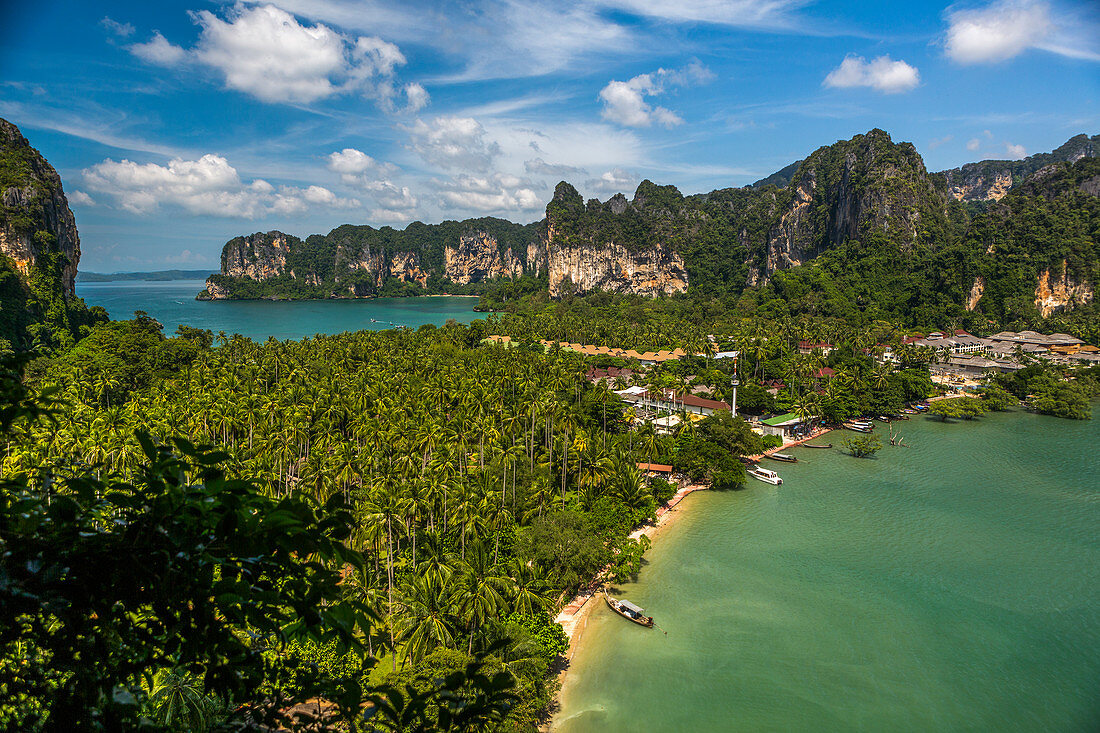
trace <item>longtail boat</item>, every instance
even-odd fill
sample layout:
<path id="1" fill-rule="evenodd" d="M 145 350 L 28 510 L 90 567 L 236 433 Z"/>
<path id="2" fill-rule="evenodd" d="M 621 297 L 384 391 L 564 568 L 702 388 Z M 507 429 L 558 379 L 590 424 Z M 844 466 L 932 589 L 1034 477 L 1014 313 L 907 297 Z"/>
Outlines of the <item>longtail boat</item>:
<path id="1" fill-rule="evenodd" d="M 605 600 L 609 608 L 625 618 L 635 623 L 651 629 L 654 625 L 653 617 L 645 616 L 643 609 L 625 600 L 614 599 L 605 592 L 604 594 Z"/>
<path id="2" fill-rule="evenodd" d="M 830 449 L 833 447 L 832 442 L 824 445 L 818 445 L 807 443 L 805 443 L 801 446 L 806 448 L 823 449 Z"/>
<path id="3" fill-rule="evenodd" d="M 798 459 L 793 455 L 781 453 L 773 453 L 771 454 L 765 454 L 765 457 L 773 460 L 791 463 L 797 462 Z"/>

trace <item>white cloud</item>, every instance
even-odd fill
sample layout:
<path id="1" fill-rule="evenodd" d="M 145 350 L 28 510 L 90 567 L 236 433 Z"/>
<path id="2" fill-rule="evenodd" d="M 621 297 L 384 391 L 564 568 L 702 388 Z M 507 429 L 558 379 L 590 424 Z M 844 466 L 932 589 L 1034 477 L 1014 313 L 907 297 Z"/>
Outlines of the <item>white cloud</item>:
<path id="1" fill-rule="evenodd" d="M 824 86 L 839 88 L 868 87 L 887 94 L 909 91 L 917 86 L 920 81 L 919 73 L 916 68 L 901 60 L 894 61 L 887 55 L 879 56 L 869 63 L 862 56 L 848 55 L 840 65 L 829 73 L 823 82 Z"/>
<path id="2" fill-rule="evenodd" d="M 261 218 L 272 213 L 289 214 L 304 212 L 312 207 L 351 208 L 359 206 L 358 200 L 341 198 L 323 187 L 313 186 L 303 189 L 290 186 L 277 187 L 259 178 L 246 185 L 224 157 L 208 153 L 197 160 L 173 159 L 165 166 L 107 159 L 83 171 L 84 182 L 90 190 L 111 196 L 121 208 L 136 214 L 148 214 L 163 204 L 178 206 L 192 214 L 249 219 Z"/>
<path id="3" fill-rule="evenodd" d="M 407 102 L 405 111 L 414 114 L 428 105 L 430 101 L 430 96 L 422 85 L 414 82 L 405 85 L 404 90 Z"/>
<path id="4" fill-rule="evenodd" d="M 967 150 L 972 152 L 977 151 L 980 147 L 980 140 L 977 138 L 972 138 L 967 142 L 966 146 Z"/>
<path id="5" fill-rule="evenodd" d="M 941 138 L 934 139 L 930 141 L 928 145 L 930 149 L 935 150 L 954 139 L 953 135 L 949 134 Z"/>
<path id="6" fill-rule="evenodd" d="M 68 199 L 70 203 L 85 206 L 95 206 L 96 203 L 92 197 L 83 191 L 77 190 L 73 190 L 68 195 Z"/>
<path id="7" fill-rule="evenodd" d="M 1008 60 L 1032 47 L 1078 59 L 1100 61 L 1100 26 L 1097 22 L 1095 9 L 1057 9 L 1051 4 L 1042 0 L 997 0 L 983 7 L 950 11 L 947 16 L 948 26 L 944 42 L 947 57 L 961 64 L 997 63 Z"/>
<path id="8" fill-rule="evenodd" d="M 615 168 L 603 173 L 601 177 L 585 180 L 585 190 L 603 194 L 610 194 L 633 191 L 636 187 L 640 177 L 635 173 L 619 168 Z"/>
<path id="9" fill-rule="evenodd" d="M 164 263 L 178 265 L 197 265 L 201 266 L 210 264 L 211 260 L 209 256 L 194 252 L 189 249 L 184 249 L 178 253 L 166 255 L 162 258 Z"/>
<path id="10" fill-rule="evenodd" d="M 379 161 L 365 153 L 353 148 L 346 148 L 341 151 L 331 153 L 328 157 L 328 168 L 333 171 L 339 173 L 344 182 L 351 185 L 362 185 L 366 182 L 394 175 L 397 169 L 393 164 Z"/>
<path id="11" fill-rule="evenodd" d="M 669 127 L 681 124 L 683 120 L 678 114 L 664 107 L 650 105 L 644 98 L 662 94 L 667 88 L 708 81 L 714 74 L 696 61 L 680 70 L 659 69 L 655 72 L 638 75 L 625 82 L 612 80 L 598 94 L 604 107 L 601 113 L 604 119 L 629 127 L 647 127 L 654 123 Z"/>
<path id="12" fill-rule="evenodd" d="M 533 182 L 506 174 L 495 173 L 485 176 L 457 175 L 446 181 L 438 182 L 440 204 L 443 208 L 484 213 L 499 213 L 533 211 L 541 209 L 545 202 L 536 191 Z"/>
<path id="13" fill-rule="evenodd" d="M 1027 153 L 1025 147 L 1022 145 L 1005 142 L 1005 146 L 1007 154 L 1010 160 L 1020 160 L 1026 157 Z"/>
<path id="14" fill-rule="evenodd" d="M 979 9 L 954 11 L 950 14 L 945 46 L 947 55 L 954 61 L 965 64 L 998 62 L 1011 58 L 1046 38 L 1053 28 L 1047 3 L 1017 2 L 1009 0 L 994 3 Z"/>
<path id="15" fill-rule="evenodd" d="M 149 62 L 165 66 L 174 66 L 189 60 L 220 72 L 228 88 L 243 92 L 266 102 L 309 103 L 335 95 L 353 92 L 374 100 L 386 111 L 394 110 L 396 69 L 406 64 L 406 58 L 395 44 L 374 36 L 348 37 L 323 24 L 303 25 L 290 13 L 272 5 L 248 7 L 237 5 L 228 11 L 224 19 L 207 9 L 192 13 L 192 18 L 201 30 L 195 47 L 189 50 L 169 43 L 159 32 L 148 42 L 129 46 L 134 54 Z M 418 84 L 407 84 L 404 89 L 410 111 L 419 110 L 429 102 L 427 92 Z"/>
<path id="16" fill-rule="evenodd" d="M 357 149 L 347 148 L 328 155 L 328 166 L 330 170 L 339 173 L 344 183 L 357 186 L 370 196 L 378 208 L 370 212 L 373 219 L 386 221 L 407 220 L 412 217 L 418 208 L 419 202 L 408 186 L 400 185 L 393 182 L 392 178 L 400 173 L 398 168 L 390 163 L 379 161 Z M 383 212 L 381 216 L 375 214 Z"/>
<path id="17" fill-rule="evenodd" d="M 500 146 L 487 138 L 485 129 L 476 119 L 467 117 L 442 116 L 432 119 L 429 124 L 419 118 L 409 130 L 411 148 L 427 162 L 447 170 L 460 169 L 481 172 L 489 171 L 495 157 L 500 153 Z"/>
<path id="18" fill-rule="evenodd" d="M 132 44 L 128 48 L 134 55 L 150 63 L 163 66 L 174 66 L 184 61 L 188 55 L 184 49 L 169 42 L 159 32 L 155 32 L 153 37 L 149 42 Z"/>
<path id="19" fill-rule="evenodd" d="M 132 35 L 136 29 L 131 23 L 120 23 L 106 16 L 100 20 L 100 25 L 110 33 L 116 36 L 124 38 Z"/>

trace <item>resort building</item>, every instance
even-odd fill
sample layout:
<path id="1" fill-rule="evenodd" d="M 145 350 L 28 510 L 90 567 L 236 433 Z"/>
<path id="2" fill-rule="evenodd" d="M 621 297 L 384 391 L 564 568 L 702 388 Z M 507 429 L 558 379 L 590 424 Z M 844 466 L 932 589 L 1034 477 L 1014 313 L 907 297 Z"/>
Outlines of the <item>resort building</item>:
<path id="1" fill-rule="evenodd" d="M 759 420 L 759 432 L 763 435 L 773 435 L 782 438 L 793 437 L 807 421 L 802 419 L 796 413 L 788 413 Z"/>
<path id="2" fill-rule="evenodd" d="M 723 411 L 730 411 L 730 406 L 725 402 L 703 398 L 690 394 L 678 393 L 673 390 L 651 391 L 639 386 L 615 391 L 627 404 L 633 405 L 637 421 L 652 423 L 659 433 L 672 433 L 681 422 L 681 414 L 686 414 L 689 418 L 698 419 Z"/>
<path id="3" fill-rule="evenodd" d="M 1055 346 L 1067 346 L 1082 345 L 1084 342 L 1068 334 L 1058 333 L 1048 335 L 1026 330 L 1019 332 L 1000 332 L 989 337 L 989 341 L 996 343 L 1002 343 L 1016 345 L 1031 345 L 1049 349 Z"/>
<path id="4" fill-rule="evenodd" d="M 626 350 L 622 349 L 576 343 L 555 341 L 543 339 L 537 342 L 548 350 L 555 347 L 580 353 L 586 356 L 599 356 L 603 355 L 626 359 L 634 359 L 639 361 L 644 365 L 652 365 L 670 361 L 678 360 L 688 353 L 682 349 L 639 352 L 633 349 Z M 490 335 L 485 341 L 507 345 L 511 345 L 515 343 L 510 336 Z"/>
<path id="5" fill-rule="evenodd" d="M 800 354 L 810 354 L 815 351 L 819 351 L 826 356 L 834 350 L 835 346 L 826 342 L 799 341 L 798 348 Z"/>
<path id="6" fill-rule="evenodd" d="M 955 336 L 945 336 L 939 332 L 934 332 L 924 339 L 916 339 L 910 342 L 913 346 L 920 346 L 929 347 L 941 352 L 952 354 L 971 354 L 985 351 L 994 343 L 990 340 L 974 336 L 960 330 Z"/>
<path id="7" fill-rule="evenodd" d="M 673 473 L 673 468 L 671 465 L 650 463 L 637 463 L 637 468 L 649 477 L 661 477 L 668 478 Z"/>

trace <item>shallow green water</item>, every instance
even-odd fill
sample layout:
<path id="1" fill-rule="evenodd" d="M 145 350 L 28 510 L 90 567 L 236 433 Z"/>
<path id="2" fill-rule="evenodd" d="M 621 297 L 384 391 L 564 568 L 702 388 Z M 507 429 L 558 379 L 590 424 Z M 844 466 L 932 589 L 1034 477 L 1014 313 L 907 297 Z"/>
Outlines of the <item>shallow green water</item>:
<path id="1" fill-rule="evenodd" d="M 899 425 L 912 449 L 885 447 L 875 460 L 858 460 L 834 451 L 795 449 L 798 465 L 771 463 L 786 482 L 777 488 L 752 480 L 744 492 L 696 494 L 686 500 L 685 515 L 663 532 L 637 582 L 623 586 L 621 594 L 650 611 L 668 636 L 627 623 L 601 606 L 593 612 L 565 683 L 556 725 L 562 733 L 641 731 L 1100 731 L 1100 419 L 1078 423 L 1017 412 L 987 416 L 973 423 L 943 424 L 919 418 Z M 842 432 L 825 438 L 838 445 Z"/>
<path id="2" fill-rule="evenodd" d="M 204 288 L 204 281 L 77 283 L 76 292 L 89 306 L 102 305 L 114 319 L 132 319 L 134 310 L 143 310 L 164 325 L 166 334 L 172 334 L 180 324 L 230 334 L 238 333 L 260 341 L 272 337 L 282 340 L 368 329 L 378 330 L 403 325 L 414 329 L 425 324 L 443 325 L 451 317 L 464 324 L 481 315 L 472 310 L 477 301 L 467 297 L 380 298 L 376 299 L 305 301 L 196 301 L 194 296 Z"/>

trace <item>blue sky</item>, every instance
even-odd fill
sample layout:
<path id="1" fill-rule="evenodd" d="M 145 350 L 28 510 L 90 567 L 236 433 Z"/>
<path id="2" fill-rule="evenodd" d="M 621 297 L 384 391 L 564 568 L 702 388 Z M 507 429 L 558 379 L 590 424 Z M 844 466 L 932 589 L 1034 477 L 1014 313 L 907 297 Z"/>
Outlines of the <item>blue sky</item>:
<path id="1" fill-rule="evenodd" d="M 433 2 L 373 0 L 280 0 L 275 3 L 189 1 L 76 3 L 44 1 L 0 6 L 0 116 L 16 123 L 61 173 L 82 237 L 83 271 L 216 267 L 223 242 L 237 234 L 276 229 L 303 236 L 346 223 L 403 226 L 409 222 L 492 215 L 524 222 L 538 220 L 557 180 L 568 179 L 588 198 L 631 192 L 642 178 L 677 185 L 685 194 L 750 183 L 828 143 L 877 127 L 915 144 L 932 171 L 986 158 L 1012 158 L 1052 149 L 1076 133 L 1100 133 L 1100 10 L 1094 2 L 1019 0 L 950 4 L 931 2 L 808 2 L 804 0 L 588 0 L 554 3 L 508 0 Z"/>

